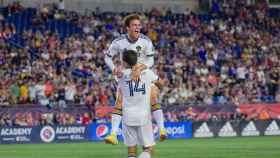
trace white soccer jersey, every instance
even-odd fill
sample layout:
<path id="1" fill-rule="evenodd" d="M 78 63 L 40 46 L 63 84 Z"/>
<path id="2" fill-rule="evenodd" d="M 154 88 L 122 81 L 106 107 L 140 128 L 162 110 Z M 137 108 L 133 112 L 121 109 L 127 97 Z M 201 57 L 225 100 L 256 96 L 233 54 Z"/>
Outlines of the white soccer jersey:
<path id="1" fill-rule="evenodd" d="M 119 78 L 118 84 L 120 90 L 122 94 L 123 108 L 122 106 L 123 116 L 123 123 L 129 126 L 140 126 L 145 125 L 151 122 L 151 108 L 150 103 L 151 87 L 154 81 L 158 79 L 158 77 L 154 72 L 149 69 L 144 70 L 140 75 L 140 77 L 139 81 L 132 81 L 130 75 L 131 77 L 131 69 L 125 69 L 123 77 Z"/>
<path id="2" fill-rule="evenodd" d="M 113 41 L 108 50 L 106 53 L 105 61 L 108 66 L 112 69 L 113 69 L 115 65 L 113 65 L 112 61 L 112 57 L 113 57 L 119 54 L 121 60 L 122 58 L 122 53 L 126 50 L 135 50 L 138 55 L 138 63 L 140 63 L 144 64 L 149 67 L 149 68 L 153 66 L 154 61 L 153 60 L 154 52 L 154 48 L 151 40 L 146 36 L 142 34 L 140 36 L 138 40 L 134 42 L 130 41 L 127 34 L 123 35 L 121 35 L 121 36 Z M 107 61 L 110 60 L 109 62 Z"/>

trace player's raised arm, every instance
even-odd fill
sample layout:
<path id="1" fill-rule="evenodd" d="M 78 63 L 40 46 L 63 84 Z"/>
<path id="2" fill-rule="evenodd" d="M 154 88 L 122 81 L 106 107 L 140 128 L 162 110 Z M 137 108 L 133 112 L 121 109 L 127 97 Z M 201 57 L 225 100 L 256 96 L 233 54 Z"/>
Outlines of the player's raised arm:
<path id="1" fill-rule="evenodd" d="M 118 55 L 119 51 L 119 49 L 117 48 L 119 48 L 117 43 L 115 39 L 110 46 L 108 50 L 105 55 L 105 59 L 104 59 L 106 64 L 111 70 L 113 74 L 113 75 L 120 76 L 121 74 L 121 70 L 117 67 L 115 65 L 113 61 L 114 56 Z"/>
<path id="2" fill-rule="evenodd" d="M 117 44 L 113 41 L 108 50 L 106 51 L 105 56 L 105 62 L 108 67 L 113 71 L 115 69 L 115 65 L 113 61 L 113 58 L 116 54 L 117 56 L 118 51 Z"/>
<path id="3" fill-rule="evenodd" d="M 113 62 L 113 58 L 112 60 L 113 57 L 107 54 L 105 56 L 105 61 L 106 65 L 111 69 L 112 72 L 115 68 L 115 66 Z"/>

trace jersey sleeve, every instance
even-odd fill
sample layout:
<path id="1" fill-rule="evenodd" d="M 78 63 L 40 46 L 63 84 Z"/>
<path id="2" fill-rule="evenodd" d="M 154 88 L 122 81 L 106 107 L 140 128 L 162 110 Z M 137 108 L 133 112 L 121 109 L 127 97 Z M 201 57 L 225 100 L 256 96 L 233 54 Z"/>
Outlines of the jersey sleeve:
<path id="1" fill-rule="evenodd" d="M 143 75 L 143 80 L 147 81 L 145 82 L 150 82 L 150 83 L 155 81 L 159 79 L 158 75 L 156 75 L 153 71 L 148 69 L 145 73 L 144 77 Z"/>
<path id="2" fill-rule="evenodd" d="M 113 62 L 113 57 L 119 53 L 119 48 L 117 43 L 113 41 L 111 45 L 110 44 L 109 48 L 106 53 L 105 58 L 105 62 L 110 68 L 112 71 L 115 67 L 115 64 Z"/>
<path id="3" fill-rule="evenodd" d="M 155 53 L 155 50 L 153 44 L 151 40 L 147 40 L 147 49 L 146 56 L 149 57 L 153 57 Z"/>
<path id="4" fill-rule="evenodd" d="M 119 53 L 119 49 L 118 44 L 117 42 L 113 41 L 109 47 L 106 53 L 107 56 L 112 58 Z"/>
<path id="5" fill-rule="evenodd" d="M 142 63 L 144 64 L 149 68 L 151 68 L 154 64 L 154 59 L 155 51 L 151 40 L 147 40 L 147 46 L 146 51 L 145 62 Z"/>

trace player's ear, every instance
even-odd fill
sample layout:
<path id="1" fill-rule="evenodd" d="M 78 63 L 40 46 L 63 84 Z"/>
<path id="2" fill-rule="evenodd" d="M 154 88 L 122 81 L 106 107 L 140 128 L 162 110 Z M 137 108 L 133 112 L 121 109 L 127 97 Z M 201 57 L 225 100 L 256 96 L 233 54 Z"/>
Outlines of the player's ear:
<path id="1" fill-rule="evenodd" d="M 125 26 L 126 31 L 130 30 L 129 29 L 129 25 Z"/>

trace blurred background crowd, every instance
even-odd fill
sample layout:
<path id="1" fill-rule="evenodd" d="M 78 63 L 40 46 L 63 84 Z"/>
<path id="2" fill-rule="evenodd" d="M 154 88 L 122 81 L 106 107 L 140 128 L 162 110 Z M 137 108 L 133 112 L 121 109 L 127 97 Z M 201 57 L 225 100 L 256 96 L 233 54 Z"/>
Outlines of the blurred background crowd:
<path id="1" fill-rule="evenodd" d="M 148 12 L 140 13 L 143 19 L 143 25 L 142 32 L 152 39 L 156 52 L 154 68 L 161 77 L 165 78 L 167 82 L 160 95 L 160 104 L 170 110 L 165 110 L 166 119 L 170 121 L 186 120 L 191 114 L 189 107 L 184 111 L 178 112 L 169 107 L 179 105 L 223 105 L 232 104 L 236 106 L 249 103 L 280 103 L 280 24 L 279 17 L 271 16 L 266 1 L 261 1 L 253 5 L 248 5 L 245 0 L 238 0 L 224 1 L 220 0 L 214 2 L 211 9 L 205 13 L 197 13 L 188 9 L 183 13 L 174 13 L 169 9 L 159 9 L 155 8 Z M 66 108 L 73 105 L 84 104 L 89 108 L 89 112 L 78 116 L 67 116 L 67 113 L 48 114 L 33 115 L 34 119 L 30 113 L 24 113 L 11 116 L 7 113 L 2 113 L 0 119 L 0 125 L 20 124 L 21 120 L 27 124 L 39 125 L 46 122 L 51 123 L 62 121 L 58 117 L 67 118 L 69 122 L 84 122 L 80 118 L 84 116 L 90 120 L 98 118 L 95 109 L 99 107 L 113 106 L 115 99 L 115 82 L 111 73 L 104 61 L 104 55 L 112 40 L 125 33 L 125 29 L 122 25 L 122 19 L 129 13 L 104 12 L 99 8 L 92 12 L 79 13 L 65 10 L 63 4 L 57 3 L 46 3 L 41 9 L 25 8 L 17 1 L 1 9 L 0 20 L 0 105 L 5 107 L 31 105 L 39 105 L 49 109 L 56 108 Z M 246 118 L 241 114 L 227 116 L 227 119 Z M 109 116 L 101 116 L 106 120 Z"/>

